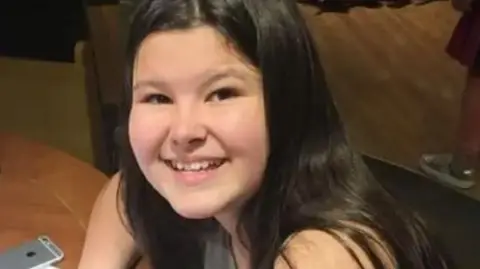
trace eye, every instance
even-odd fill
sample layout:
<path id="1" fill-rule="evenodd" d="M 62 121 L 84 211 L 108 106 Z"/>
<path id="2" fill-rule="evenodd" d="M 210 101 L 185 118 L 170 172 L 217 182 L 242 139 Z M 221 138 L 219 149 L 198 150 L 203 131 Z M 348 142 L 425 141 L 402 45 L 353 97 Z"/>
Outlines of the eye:
<path id="1" fill-rule="evenodd" d="M 221 88 L 217 90 L 216 90 L 209 95 L 207 99 L 209 101 L 221 101 L 239 96 L 238 92 L 236 89 L 232 88 L 224 87 L 226 88 Z"/>
<path id="2" fill-rule="evenodd" d="M 150 94 L 146 96 L 145 97 L 142 101 L 145 103 L 156 104 L 171 104 L 172 102 L 172 100 L 168 97 L 162 94 Z"/>

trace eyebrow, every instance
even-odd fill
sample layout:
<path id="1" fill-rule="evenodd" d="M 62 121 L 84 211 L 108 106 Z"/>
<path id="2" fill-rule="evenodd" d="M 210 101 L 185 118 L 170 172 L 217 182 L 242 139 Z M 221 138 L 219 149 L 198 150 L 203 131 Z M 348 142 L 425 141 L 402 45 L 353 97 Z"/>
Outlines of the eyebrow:
<path id="1" fill-rule="evenodd" d="M 243 80 L 247 80 L 249 71 L 247 69 L 234 65 L 227 65 L 229 66 L 224 66 L 217 68 L 210 69 L 198 76 L 206 79 L 201 82 L 200 86 L 203 87 L 223 78 L 227 77 L 231 77 L 231 76 L 239 78 Z M 157 89 L 164 89 L 169 87 L 169 83 L 160 79 L 144 79 L 146 80 L 141 80 L 135 83 L 132 88 L 134 90 L 145 87 L 151 87 Z"/>

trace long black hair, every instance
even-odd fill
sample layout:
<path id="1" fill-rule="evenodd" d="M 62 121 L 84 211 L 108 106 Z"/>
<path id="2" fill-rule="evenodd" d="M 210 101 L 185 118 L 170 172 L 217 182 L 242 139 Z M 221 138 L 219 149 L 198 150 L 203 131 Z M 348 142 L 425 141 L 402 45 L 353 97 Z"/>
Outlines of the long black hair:
<path id="1" fill-rule="evenodd" d="M 377 269 L 384 267 L 377 249 L 372 242 L 376 239 L 364 227 L 373 230 L 395 258 L 399 268 L 412 269 L 437 269 L 444 268 L 442 257 L 435 252 L 421 223 L 413 214 L 397 205 L 394 201 L 371 175 L 359 155 L 353 152 L 349 146 L 331 95 L 326 85 L 322 68 L 312 39 L 295 2 L 291 0 L 148 0 L 140 3 L 132 21 L 127 48 L 126 87 L 123 117 L 126 126 L 131 105 L 133 64 L 140 44 L 150 34 L 158 31 L 179 30 L 204 25 L 213 27 L 226 37 L 262 74 L 270 150 L 262 184 L 259 190 L 246 204 L 239 219 L 238 229 L 244 232 L 242 240 L 249 249 L 251 256 L 251 269 L 272 269 L 275 260 L 282 252 L 282 246 L 287 237 L 306 229 L 319 229 L 335 235 L 339 232 L 346 235 L 363 249 Z M 128 223 L 141 250 L 148 258 L 154 268 L 164 269 L 183 268 L 203 268 L 203 256 L 204 236 L 218 225 L 213 219 L 197 220 L 186 219 L 176 214 L 169 204 L 147 181 L 137 165 L 128 138 L 128 133 L 124 132 L 121 154 L 121 200 L 124 204 Z M 354 255 L 349 245 L 341 242 Z"/>

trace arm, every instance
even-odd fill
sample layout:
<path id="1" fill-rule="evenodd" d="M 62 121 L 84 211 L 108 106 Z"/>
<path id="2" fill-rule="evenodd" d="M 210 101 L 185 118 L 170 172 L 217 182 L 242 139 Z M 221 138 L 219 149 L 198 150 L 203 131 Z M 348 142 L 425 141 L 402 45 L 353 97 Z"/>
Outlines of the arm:
<path id="1" fill-rule="evenodd" d="M 80 260 L 79 269 L 112 269 L 127 268 L 129 263 L 135 255 L 135 244 L 133 239 L 124 226 L 121 220 L 122 216 L 119 215 L 117 207 L 117 192 L 119 185 L 119 176 L 117 173 L 105 186 L 97 198 L 92 211 L 87 232 L 82 255 Z"/>

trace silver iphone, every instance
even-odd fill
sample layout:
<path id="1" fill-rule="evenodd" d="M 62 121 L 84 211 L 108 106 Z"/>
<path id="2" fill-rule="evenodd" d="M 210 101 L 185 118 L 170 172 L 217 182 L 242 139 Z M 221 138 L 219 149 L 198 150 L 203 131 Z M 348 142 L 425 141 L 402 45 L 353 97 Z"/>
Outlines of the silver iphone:
<path id="1" fill-rule="evenodd" d="M 64 256 L 63 251 L 46 236 L 41 236 L 36 239 L 13 248 L 9 249 L 2 253 L 0 253 L 0 269 L 42 269 L 54 264 L 62 260 Z"/>

